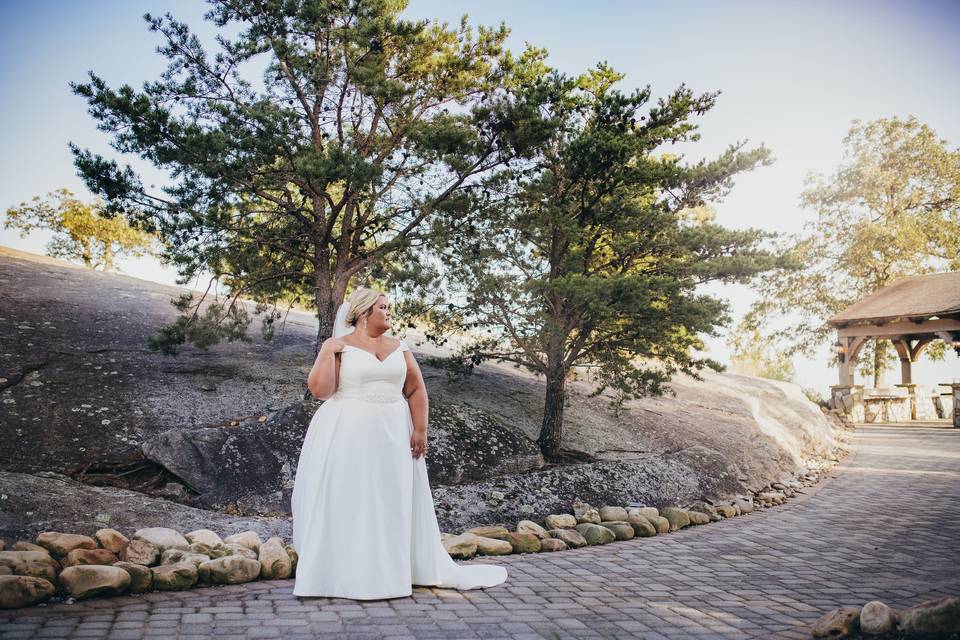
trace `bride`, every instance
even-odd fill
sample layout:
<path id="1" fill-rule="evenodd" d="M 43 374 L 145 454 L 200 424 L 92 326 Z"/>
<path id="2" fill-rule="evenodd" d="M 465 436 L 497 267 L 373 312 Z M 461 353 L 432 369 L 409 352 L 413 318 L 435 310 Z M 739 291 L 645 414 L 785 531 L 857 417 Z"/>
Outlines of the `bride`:
<path id="1" fill-rule="evenodd" d="M 391 326 L 388 300 L 382 292 L 361 287 L 338 309 L 333 336 L 324 342 L 308 377 L 308 388 L 315 397 L 325 400 L 312 418 L 300 453 L 292 496 L 293 544 L 299 556 L 293 595 L 339 597 L 366 600 L 411 596 L 413 585 L 471 589 L 494 586 L 506 581 L 506 568 L 488 564 L 459 565 L 450 558 L 442 543 L 426 469 L 428 401 L 426 387 L 416 361 L 405 342 L 383 335 Z"/>

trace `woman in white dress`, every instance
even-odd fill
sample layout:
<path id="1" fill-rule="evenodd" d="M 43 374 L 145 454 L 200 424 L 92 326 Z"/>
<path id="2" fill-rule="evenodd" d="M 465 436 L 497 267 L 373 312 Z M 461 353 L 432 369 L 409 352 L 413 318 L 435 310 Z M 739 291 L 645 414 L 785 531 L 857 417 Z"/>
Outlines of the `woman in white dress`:
<path id="1" fill-rule="evenodd" d="M 338 310 L 333 336 L 323 343 L 307 380 L 311 394 L 324 401 L 311 420 L 300 454 L 292 497 L 293 544 L 299 556 L 293 595 L 339 597 L 366 600 L 411 596 L 413 585 L 471 589 L 495 586 L 507 580 L 506 568 L 490 564 L 459 565 L 451 559 L 442 544 L 426 468 L 428 399 L 420 369 L 405 342 L 383 335 L 390 327 L 389 303 L 384 293 L 361 287 Z"/>

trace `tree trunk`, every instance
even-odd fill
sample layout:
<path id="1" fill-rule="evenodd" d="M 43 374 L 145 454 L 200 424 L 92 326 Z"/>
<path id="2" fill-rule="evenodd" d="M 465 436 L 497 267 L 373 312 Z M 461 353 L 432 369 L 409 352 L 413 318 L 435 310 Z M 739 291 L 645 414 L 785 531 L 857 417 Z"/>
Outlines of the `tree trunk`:
<path id="1" fill-rule="evenodd" d="M 886 347 L 886 342 L 879 339 L 875 339 L 874 350 L 874 360 L 873 364 L 874 372 L 874 388 L 879 388 L 883 386 L 884 382 Z"/>
<path id="2" fill-rule="evenodd" d="M 542 426 L 537 443 L 542 453 L 548 460 L 556 457 L 560 453 L 565 399 L 565 391 L 566 371 L 562 368 L 553 368 L 547 375 L 547 385 Z"/>

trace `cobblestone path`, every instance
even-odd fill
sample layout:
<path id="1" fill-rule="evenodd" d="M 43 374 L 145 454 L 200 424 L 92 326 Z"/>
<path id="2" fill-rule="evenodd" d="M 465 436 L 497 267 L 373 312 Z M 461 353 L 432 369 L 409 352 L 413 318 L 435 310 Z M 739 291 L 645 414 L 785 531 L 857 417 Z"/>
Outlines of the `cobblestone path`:
<path id="1" fill-rule="evenodd" d="M 300 638 L 481 638 L 485 640 L 558 638 L 807 638 L 810 624 L 831 607 L 879 599 L 897 608 L 945 595 L 960 595 L 960 430 L 920 427 L 870 426 L 857 429 L 850 454 L 829 478 L 784 505 L 733 519 L 661 536 L 569 551 L 473 560 L 506 565 L 509 581 L 489 590 L 462 591 L 416 588 L 412 597 L 368 602 L 326 598 L 298 599 L 292 595 L 292 580 L 83 601 L 71 605 L 56 604 L 0 614 L 0 640 L 27 638 L 193 639 Z"/>

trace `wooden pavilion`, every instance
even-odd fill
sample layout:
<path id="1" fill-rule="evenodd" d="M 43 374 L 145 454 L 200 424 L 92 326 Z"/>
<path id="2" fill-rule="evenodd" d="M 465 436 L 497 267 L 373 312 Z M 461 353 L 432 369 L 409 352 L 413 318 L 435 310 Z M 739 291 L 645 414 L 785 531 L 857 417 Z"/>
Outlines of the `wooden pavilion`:
<path id="1" fill-rule="evenodd" d="M 960 272 L 947 272 L 905 278 L 883 288 L 827 320 L 837 331 L 836 349 L 839 367 L 839 384 L 832 388 L 832 406 L 852 415 L 855 420 L 862 420 L 864 398 L 862 385 L 855 385 L 854 375 L 858 353 L 869 339 L 889 339 L 900 357 L 901 367 L 901 386 L 910 400 L 910 418 L 917 419 L 916 388 L 912 381 L 912 365 L 928 345 L 936 339 L 942 339 L 960 355 Z M 949 382 L 945 385 L 951 387 L 954 426 L 960 427 L 960 384 Z"/>

